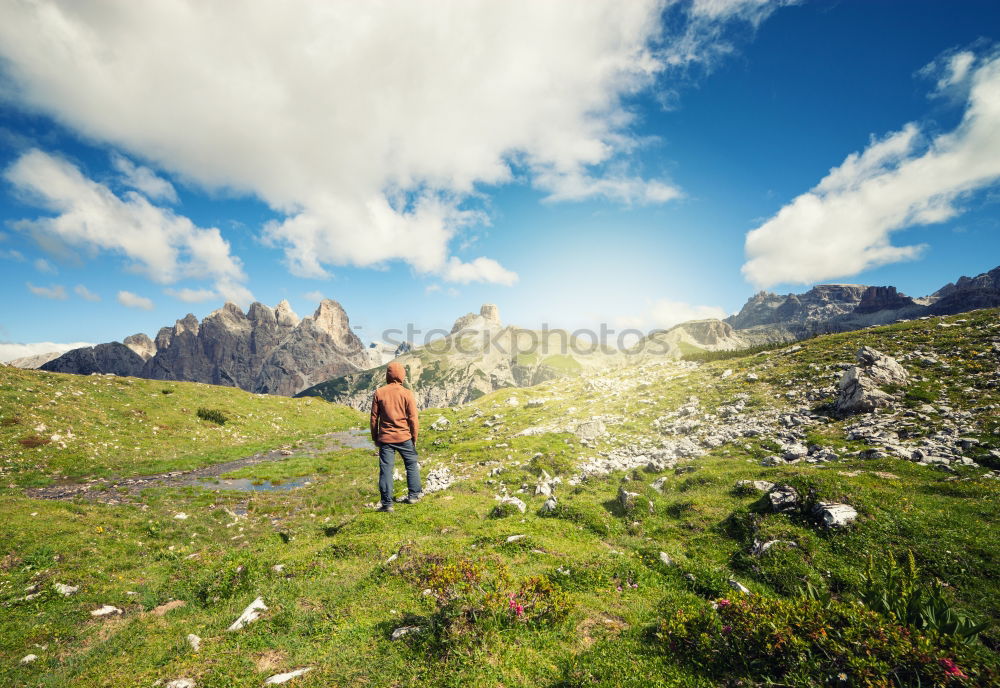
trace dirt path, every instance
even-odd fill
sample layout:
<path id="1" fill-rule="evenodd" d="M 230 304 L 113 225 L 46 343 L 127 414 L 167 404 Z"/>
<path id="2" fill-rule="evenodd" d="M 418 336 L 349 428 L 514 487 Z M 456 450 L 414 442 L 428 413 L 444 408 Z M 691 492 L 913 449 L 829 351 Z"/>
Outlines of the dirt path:
<path id="1" fill-rule="evenodd" d="M 358 448 L 373 448 L 367 429 L 330 432 L 311 439 L 308 445 L 296 449 L 280 448 L 246 457 L 187 471 L 174 471 L 157 474 L 127 478 L 103 478 L 85 482 L 25 489 L 26 496 L 37 498 L 69 500 L 79 497 L 92 501 L 110 504 L 130 503 L 144 489 L 151 487 L 179 488 L 192 486 L 212 489 L 211 481 L 227 473 L 249 466 L 301 456 L 314 456 L 340 450 Z M 289 481 L 288 487 L 298 486 L 302 481 Z"/>

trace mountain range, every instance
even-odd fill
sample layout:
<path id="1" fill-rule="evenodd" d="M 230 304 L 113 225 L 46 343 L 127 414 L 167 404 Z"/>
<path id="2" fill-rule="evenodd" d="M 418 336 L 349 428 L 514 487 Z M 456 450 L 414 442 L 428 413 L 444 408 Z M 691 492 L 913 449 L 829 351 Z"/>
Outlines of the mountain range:
<path id="1" fill-rule="evenodd" d="M 893 287 L 846 284 L 817 285 L 803 293 L 776 294 L 762 291 L 752 296 L 739 312 L 721 320 L 690 321 L 653 333 L 628 352 L 591 351 L 588 343 L 575 342 L 565 330 L 535 331 L 502 324 L 496 305 L 484 304 L 479 312 L 458 317 L 447 336 L 414 349 L 408 342 L 396 346 L 376 341 L 366 348 L 352 330 L 346 313 L 337 301 L 323 299 L 313 315 L 300 320 L 285 300 L 273 308 L 254 302 L 246 313 L 230 302 L 199 321 L 191 314 L 160 330 L 153 339 L 141 333 L 113 342 L 73 350 L 49 360 L 45 354 L 15 364 L 51 371 L 82 374 L 103 373 L 166 380 L 184 380 L 237 387 L 257 393 L 315 396 L 361 408 L 384 378 L 385 363 L 395 358 L 404 365 L 421 407 L 461 404 L 500 388 L 530 386 L 546 380 L 576 374 L 585 369 L 616 364 L 635 356 L 679 358 L 698 352 L 739 349 L 928 316 L 952 314 L 1000 305 L 1000 267 L 974 277 L 963 277 L 925 297 L 911 298 Z"/>

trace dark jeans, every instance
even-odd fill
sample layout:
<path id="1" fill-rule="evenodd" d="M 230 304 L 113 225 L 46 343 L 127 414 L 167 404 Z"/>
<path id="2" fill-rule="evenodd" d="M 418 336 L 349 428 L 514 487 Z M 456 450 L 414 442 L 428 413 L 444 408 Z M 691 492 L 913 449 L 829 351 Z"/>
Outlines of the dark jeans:
<path id="1" fill-rule="evenodd" d="M 399 443 L 382 443 L 379 447 L 379 488 L 382 505 L 389 505 L 393 503 L 393 481 L 395 452 L 399 452 L 404 461 L 406 472 L 409 496 L 414 497 L 419 496 L 421 491 L 418 456 L 412 439 Z"/>

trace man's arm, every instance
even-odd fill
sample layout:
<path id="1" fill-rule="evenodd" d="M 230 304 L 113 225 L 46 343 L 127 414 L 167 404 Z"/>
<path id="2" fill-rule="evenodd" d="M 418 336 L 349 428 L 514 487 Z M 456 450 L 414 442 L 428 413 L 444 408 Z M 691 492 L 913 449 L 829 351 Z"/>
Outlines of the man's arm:
<path id="1" fill-rule="evenodd" d="M 416 443 L 419 429 L 418 411 L 412 391 L 407 390 L 406 401 L 406 413 L 407 421 L 414 444 Z"/>
<path id="2" fill-rule="evenodd" d="M 378 432 L 379 406 L 377 396 L 373 394 L 371 405 L 370 427 L 371 437 L 374 444 L 378 445 Z"/>

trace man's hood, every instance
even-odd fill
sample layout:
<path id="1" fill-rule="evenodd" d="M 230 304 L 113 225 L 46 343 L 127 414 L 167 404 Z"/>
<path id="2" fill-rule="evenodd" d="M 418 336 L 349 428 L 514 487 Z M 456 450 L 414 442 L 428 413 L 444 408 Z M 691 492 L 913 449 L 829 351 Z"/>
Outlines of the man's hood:
<path id="1" fill-rule="evenodd" d="M 406 376 L 405 368 L 399 362 L 389 362 L 386 373 L 386 379 L 387 383 L 397 382 L 401 383 L 405 380 Z"/>

